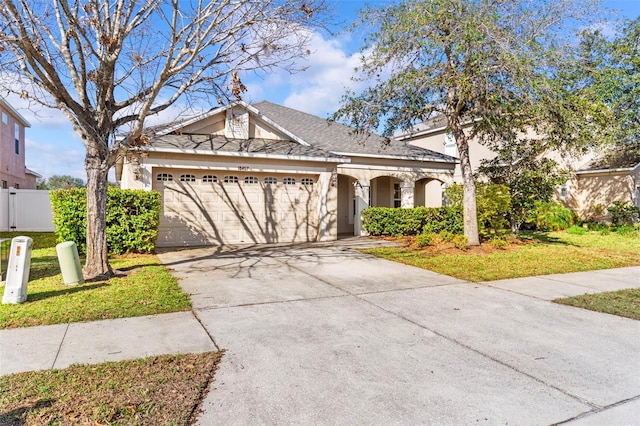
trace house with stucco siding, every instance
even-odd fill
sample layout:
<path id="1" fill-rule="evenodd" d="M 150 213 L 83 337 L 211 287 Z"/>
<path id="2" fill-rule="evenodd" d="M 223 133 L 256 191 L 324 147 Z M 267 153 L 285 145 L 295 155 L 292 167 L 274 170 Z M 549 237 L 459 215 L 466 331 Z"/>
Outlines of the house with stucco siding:
<path id="1" fill-rule="evenodd" d="M 567 183 L 557 188 L 556 198 L 576 213 L 582 219 L 603 219 L 606 208 L 616 201 L 630 202 L 640 207 L 640 158 L 631 156 L 599 155 L 594 151 L 578 156 L 562 155 L 556 151 L 545 154 L 558 163 L 560 167 L 571 172 L 571 177 Z M 444 116 L 439 116 L 418 125 L 410 132 L 397 134 L 396 138 L 409 144 L 456 157 L 458 156 L 456 142 L 449 130 Z M 483 160 L 493 159 L 497 154 L 481 143 L 475 138 L 470 138 L 469 143 L 470 162 L 474 173 L 478 170 Z M 454 170 L 454 183 L 462 184 L 462 178 L 459 163 Z M 534 134 L 530 134 L 531 139 L 538 136 Z"/>
<path id="2" fill-rule="evenodd" d="M 240 101 L 175 124 L 147 129 L 148 144 L 130 150 L 116 166 L 116 176 L 122 188 L 158 190 L 162 197 L 162 209 L 157 246 L 217 245 L 334 240 L 340 235 L 363 235 L 361 212 L 369 206 L 410 207 L 421 205 L 437 205 L 440 201 L 442 184 L 452 184 L 457 160 L 451 156 L 396 140 L 389 141 L 377 135 L 358 135 L 350 127 L 290 108 L 268 102 L 250 104 Z"/>

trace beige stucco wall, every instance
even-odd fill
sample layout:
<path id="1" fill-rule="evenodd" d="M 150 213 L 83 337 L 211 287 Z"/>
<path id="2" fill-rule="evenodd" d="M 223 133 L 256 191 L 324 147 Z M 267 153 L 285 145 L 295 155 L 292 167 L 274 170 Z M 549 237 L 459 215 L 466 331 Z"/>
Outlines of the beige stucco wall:
<path id="1" fill-rule="evenodd" d="M 410 144 L 445 154 L 445 142 L 446 132 L 442 131 L 409 139 Z M 475 138 L 469 141 L 469 155 L 473 171 L 476 172 L 481 163 L 481 160 L 494 158 L 496 154 L 485 146 L 480 144 Z M 459 164 L 455 166 L 454 179 L 455 183 L 462 183 L 462 177 L 460 165 Z M 453 156 L 458 157 L 457 148 Z"/>
<path id="2" fill-rule="evenodd" d="M 597 220 L 606 218 L 601 217 L 600 212 L 606 215 L 606 208 L 616 201 L 632 202 L 634 188 L 634 181 L 628 170 L 624 171 L 583 174 L 578 175 L 572 180 L 570 190 L 570 195 L 565 203 L 576 212 L 581 219 L 593 219 Z"/>

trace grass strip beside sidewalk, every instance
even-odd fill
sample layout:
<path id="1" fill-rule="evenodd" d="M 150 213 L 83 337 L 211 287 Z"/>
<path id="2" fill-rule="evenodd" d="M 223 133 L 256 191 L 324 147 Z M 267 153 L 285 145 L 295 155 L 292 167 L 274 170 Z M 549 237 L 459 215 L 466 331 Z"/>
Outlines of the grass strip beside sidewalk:
<path id="1" fill-rule="evenodd" d="M 0 377 L 0 425 L 80 424 L 147 425 L 191 425 L 200 403 L 207 391 L 220 359 L 220 353 L 210 352 L 200 354 L 155 356 L 143 359 L 88 365 L 74 365 L 65 369 L 19 373 Z"/>

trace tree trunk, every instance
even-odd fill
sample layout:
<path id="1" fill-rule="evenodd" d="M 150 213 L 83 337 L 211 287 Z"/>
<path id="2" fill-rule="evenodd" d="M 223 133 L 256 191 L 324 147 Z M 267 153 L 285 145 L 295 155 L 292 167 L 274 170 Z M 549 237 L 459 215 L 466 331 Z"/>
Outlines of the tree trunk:
<path id="1" fill-rule="evenodd" d="M 460 131 L 455 135 L 459 154 L 463 183 L 463 208 L 464 234 L 468 240 L 468 245 L 472 246 L 476 246 L 480 244 L 479 237 L 476 204 L 476 193 L 474 177 L 470 161 L 468 141 L 465 135 Z"/>
<path id="2" fill-rule="evenodd" d="M 108 255 L 106 235 L 106 210 L 108 175 L 108 168 L 104 167 L 104 163 L 99 157 L 99 153 L 92 153 L 88 147 L 85 162 L 87 177 L 86 198 L 87 208 L 86 251 L 86 261 L 83 271 L 85 278 L 89 279 L 99 277 L 107 278 L 113 276 L 113 271 L 108 261 Z"/>

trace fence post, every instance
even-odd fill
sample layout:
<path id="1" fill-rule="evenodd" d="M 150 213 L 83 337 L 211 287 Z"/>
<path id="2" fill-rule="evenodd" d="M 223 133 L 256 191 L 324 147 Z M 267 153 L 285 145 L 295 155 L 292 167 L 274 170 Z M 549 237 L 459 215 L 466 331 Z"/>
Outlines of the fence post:
<path id="1" fill-rule="evenodd" d="M 17 212 L 18 212 L 17 206 L 18 202 L 17 191 L 15 188 L 11 187 L 9 189 L 9 231 L 15 231 L 17 227 L 16 221 L 18 216 Z"/>

